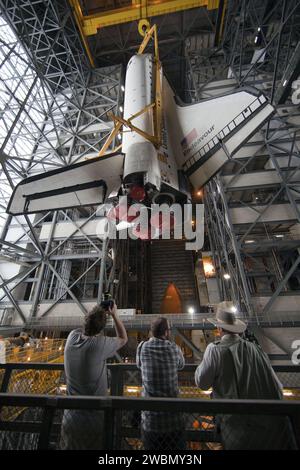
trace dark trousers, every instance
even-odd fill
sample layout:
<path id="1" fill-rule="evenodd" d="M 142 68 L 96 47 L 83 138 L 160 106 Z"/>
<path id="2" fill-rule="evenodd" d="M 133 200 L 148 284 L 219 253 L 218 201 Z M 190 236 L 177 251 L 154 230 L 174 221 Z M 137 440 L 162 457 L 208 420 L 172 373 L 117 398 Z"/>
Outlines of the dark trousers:
<path id="1" fill-rule="evenodd" d="M 142 429 L 142 439 L 145 450 L 170 451 L 175 450 L 186 450 L 186 444 L 184 439 L 184 435 L 183 431 L 177 431 L 169 433 L 159 433 L 152 431 L 146 431 Z"/>

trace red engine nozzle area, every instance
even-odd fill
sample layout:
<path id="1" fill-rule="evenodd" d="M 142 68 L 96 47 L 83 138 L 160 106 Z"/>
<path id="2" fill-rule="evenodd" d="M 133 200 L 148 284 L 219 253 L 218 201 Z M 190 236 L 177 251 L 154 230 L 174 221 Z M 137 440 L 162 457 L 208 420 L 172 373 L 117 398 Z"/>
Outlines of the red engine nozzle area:
<path id="1" fill-rule="evenodd" d="M 152 238 L 158 238 L 165 231 L 169 231 L 173 230 L 176 223 L 175 217 L 173 213 L 166 215 L 165 220 L 162 212 L 151 214 L 151 209 L 145 203 L 141 203 L 147 198 L 146 190 L 141 186 L 133 185 L 129 188 L 128 199 L 126 199 L 110 209 L 107 214 L 107 218 L 111 221 L 117 224 L 121 222 L 135 223 L 131 228 L 134 236 L 142 240 L 149 240 Z M 148 212 L 147 219 L 143 221 L 142 213 L 144 210 Z M 133 204 L 137 203 L 137 210 L 130 209 Z"/>
<path id="2" fill-rule="evenodd" d="M 140 202 L 144 201 L 146 197 L 146 192 L 144 188 L 144 187 L 137 185 L 132 185 L 130 188 L 129 192 L 129 196 L 133 201 Z"/>

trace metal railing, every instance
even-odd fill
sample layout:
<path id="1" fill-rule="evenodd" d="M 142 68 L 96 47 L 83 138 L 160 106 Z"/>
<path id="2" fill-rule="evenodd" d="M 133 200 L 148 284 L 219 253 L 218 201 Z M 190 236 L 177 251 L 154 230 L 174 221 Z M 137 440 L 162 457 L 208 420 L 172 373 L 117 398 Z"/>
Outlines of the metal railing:
<path id="1" fill-rule="evenodd" d="M 50 338 L 48 339 L 35 339 L 33 343 L 26 343 L 22 346 L 11 345 L 7 344 L 5 350 L 5 359 L 6 363 L 35 362 L 33 363 L 50 362 L 63 362 L 63 356 L 66 339 L 54 339 Z"/>
<path id="2" fill-rule="evenodd" d="M 221 436 L 217 431 L 216 416 L 229 413 L 233 415 L 248 415 L 254 413 L 262 416 L 264 421 L 266 416 L 289 416 L 292 424 L 293 434 L 293 442 L 299 446 L 300 401 L 295 400 L 300 394 L 300 366 L 273 366 L 284 386 L 289 387 L 284 401 L 248 400 L 209 400 L 211 391 L 202 392 L 194 385 L 194 374 L 197 364 L 188 364 L 179 374 L 180 399 L 149 399 L 141 398 L 141 376 L 135 364 L 108 364 L 110 383 L 109 397 L 72 397 L 60 396 L 65 392 L 64 363 L 9 363 L 0 365 L 0 441 L 0 449 L 33 449 L 60 448 L 62 422 L 64 409 L 99 410 L 104 412 L 105 432 L 104 449 L 141 449 L 142 445 L 140 423 L 138 416 L 141 410 L 163 411 L 183 413 L 185 417 L 185 437 L 189 449 L 220 448 Z M 23 393 L 11 393 L 18 391 Z M 63 392 L 60 387 L 64 387 Z"/>
<path id="3" fill-rule="evenodd" d="M 64 394 L 66 390 L 64 371 L 64 363 L 14 363 L 0 364 L 0 393 L 41 393 L 59 395 Z M 109 391 L 111 396 L 140 396 L 142 383 L 141 374 L 134 363 L 119 363 L 117 364 L 107 364 L 109 379 Z M 300 399 L 300 366 L 284 365 L 274 365 L 273 368 L 282 384 L 284 388 L 284 394 L 287 399 Z M 208 398 L 212 391 L 201 391 L 195 385 L 194 374 L 198 364 L 186 364 L 183 370 L 179 371 L 178 376 L 180 395 L 181 398 Z"/>
<path id="4" fill-rule="evenodd" d="M 237 317 L 247 322 L 248 326 L 259 326 L 262 328 L 269 328 L 300 327 L 299 311 L 290 311 L 272 312 L 272 314 L 263 314 L 258 312 L 254 317 L 247 317 L 244 312 L 240 312 Z M 196 312 L 193 314 L 186 313 L 178 314 L 168 314 L 168 319 L 172 328 L 180 328 L 186 330 L 212 330 L 216 328 L 206 318 L 214 315 L 206 312 Z M 50 329 L 60 331 L 70 331 L 73 329 L 82 327 L 83 320 L 81 315 L 72 317 L 67 316 L 65 317 L 52 317 L 38 320 L 34 320 L 27 324 L 27 328 L 34 330 L 45 330 Z M 149 331 L 152 320 L 158 316 L 158 314 L 140 315 L 126 315 L 120 314 L 121 318 L 127 330 L 144 331 Z M 13 331 L 17 330 L 21 331 L 24 326 L 23 324 L 7 325 L 2 324 L 0 328 L 4 329 L 6 334 L 11 330 Z M 106 330 L 113 329 L 113 323 L 110 318 L 106 325 Z M 69 302 L 65 302 L 67 306 Z"/>
<path id="5" fill-rule="evenodd" d="M 174 413 L 184 413 L 190 416 L 202 417 L 224 415 L 244 416 L 254 415 L 266 418 L 267 416 L 288 417 L 291 426 L 292 448 L 299 448 L 300 440 L 299 430 L 300 410 L 300 401 L 294 402 L 286 402 L 274 400 L 212 400 L 152 398 L 99 397 L 60 397 L 33 395 L 20 395 L 0 394 L 0 404 L 5 407 L 14 407 L 30 409 L 38 409 L 42 412 L 32 420 L 15 422 L 0 420 L 0 449 L 8 448 L 8 434 L 12 432 L 15 436 L 24 433 L 35 437 L 30 440 L 14 440 L 18 449 L 48 449 L 59 448 L 59 439 L 61 427 L 61 422 L 57 417 L 59 411 L 68 410 L 102 411 L 104 421 L 103 448 L 107 450 L 128 448 L 127 442 L 135 442 L 140 439 L 140 430 L 131 426 L 126 426 L 120 418 L 120 414 L 145 411 L 144 410 Z M 188 427 L 185 431 L 185 439 L 190 449 L 201 448 L 199 443 L 204 442 L 216 443 L 221 441 L 215 429 L 204 430 Z M 189 443 L 194 443 L 193 447 Z"/>

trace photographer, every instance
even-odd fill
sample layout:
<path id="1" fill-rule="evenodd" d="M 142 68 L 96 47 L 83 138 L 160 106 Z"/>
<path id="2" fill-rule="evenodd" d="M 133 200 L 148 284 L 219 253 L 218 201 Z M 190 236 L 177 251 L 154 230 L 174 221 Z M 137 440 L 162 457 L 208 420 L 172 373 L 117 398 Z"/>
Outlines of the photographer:
<path id="1" fill-rule="evenodd" d="M 85 319 L 84 330 L 78 329 L 71 331 L 67 339 L 64 356 L 64 361 L 67 389 L 67 395 L 84 395 L 107 396 L 107 376 L 106 359 L 112 356 L 127 343 L 127 335 L 124 325 L 118 317 L 116 304 L 111 300 L 102 302 L 100 306 L 94 307 Z M 62 424 L 61 449 L 101 449 L 102 445 L 103 425 L 103 411 L 71 410 L 65 410 Z M 103 332 L 108 314 L 112 316 L 117 337 L 104 336 Z"/>
<path id="2" fill-rule="evenodd" d="M 241 338 L 241 334 L 246 331 L 246 324 L 237 318 L 233 310 L 234 304 L 229 301 L 223 301 L 217 305 L 216 317 L 207 319 L 217 327 L 221 340 L 208 345 L 201 363 L 196 370 L 195 375 L 196 385 L 203 390 L 207 390 L 212 387 L 212 397 L 218 399 L 279 400 L 283 398 L 282 386 L 273 369 L 267 356 L 251 335 L 252 342 Z M 287 418 L 283 416 L 274 416 L 226 414 L 216 417 L 221 433 L 222 442 L 225 450 L 251 450 L 294 449 L 294 444 L 290 424 Z"/>

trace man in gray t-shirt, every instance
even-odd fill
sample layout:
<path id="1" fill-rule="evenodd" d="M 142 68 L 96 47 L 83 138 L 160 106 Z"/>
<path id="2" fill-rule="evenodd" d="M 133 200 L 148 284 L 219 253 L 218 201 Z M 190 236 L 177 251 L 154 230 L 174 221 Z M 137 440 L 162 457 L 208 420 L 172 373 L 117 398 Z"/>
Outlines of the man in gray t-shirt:
<path id="1" fill-rule="evenodd" d="M 84 395 L 107 396 L 107 376 L 106 359 L 113 356 L 122 347 L 127 343 L 127 334 L 124 325 L 118 317 L 115 303 L 112 308 L 107 311 L 98 305 L 87 315 L 83 331 L 79 329 L 73 330 L 69 335 L 65 346 L 64 361 L 68 395 Z M 101 449 L 102 445 L 103 413 L 99 411 L 77 410 L 65 410 L 62 423 L 61 448 L 70 450 L 81 449 Z M 112 316 L 116 332 L 116 337 L 107 337 L 102 333 L 105 326 L 107 314 Z"/>

